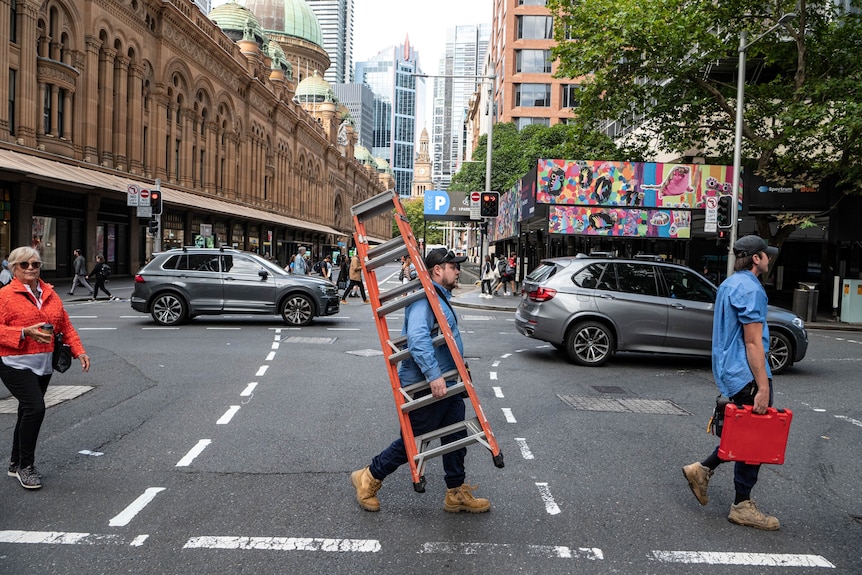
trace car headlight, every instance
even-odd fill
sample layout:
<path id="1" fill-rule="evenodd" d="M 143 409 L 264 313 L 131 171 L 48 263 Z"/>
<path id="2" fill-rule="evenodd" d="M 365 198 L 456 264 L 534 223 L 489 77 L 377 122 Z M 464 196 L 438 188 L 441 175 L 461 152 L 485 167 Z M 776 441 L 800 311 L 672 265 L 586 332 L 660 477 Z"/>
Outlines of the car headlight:
<path id="1" fill-rule="evenodd" d="M 791 323 L 795 326 L 801 330 L 804 329 L 804 321 L 803 319 L 799 317 L 795 317 L 792 321 Z"/>

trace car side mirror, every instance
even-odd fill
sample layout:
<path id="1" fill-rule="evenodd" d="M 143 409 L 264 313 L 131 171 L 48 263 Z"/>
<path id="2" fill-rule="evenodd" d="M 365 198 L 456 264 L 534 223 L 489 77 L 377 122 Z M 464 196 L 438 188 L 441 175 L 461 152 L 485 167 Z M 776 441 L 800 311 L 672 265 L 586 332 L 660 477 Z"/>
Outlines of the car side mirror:
<path id="1" fill-rule="evenodd" d="M 259 270 L 258 274 L 262 280 L 266 280 L 268 277 L 268 272 L 264 269 L 263 268 Z"/>

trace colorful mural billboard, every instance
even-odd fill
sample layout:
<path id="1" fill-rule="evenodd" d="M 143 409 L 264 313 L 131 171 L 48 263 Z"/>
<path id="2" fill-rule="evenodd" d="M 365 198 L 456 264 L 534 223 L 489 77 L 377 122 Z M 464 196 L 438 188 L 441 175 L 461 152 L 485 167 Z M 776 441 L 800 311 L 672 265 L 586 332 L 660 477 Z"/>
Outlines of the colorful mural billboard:
<path id="1" fill-rule="evenodd" d="M 651 237 L 681 239 L 691 238 L 691 210 L 681 210 L 612 208 L 597 208 L 574 206 L 552 206 L 549 211 L 549 234 L 573 234 L 627 237 Z"/>
<path id="2" fill-rule="evenodd" d="M 499 206 L 498 216 L 490 220 L 488 232 L 489 241 L 493 242 L 517 236 L 518 225 L 521 205 L 521 193 L 520 186 L 517 184 L 508 191 L 501 194 Z"/>

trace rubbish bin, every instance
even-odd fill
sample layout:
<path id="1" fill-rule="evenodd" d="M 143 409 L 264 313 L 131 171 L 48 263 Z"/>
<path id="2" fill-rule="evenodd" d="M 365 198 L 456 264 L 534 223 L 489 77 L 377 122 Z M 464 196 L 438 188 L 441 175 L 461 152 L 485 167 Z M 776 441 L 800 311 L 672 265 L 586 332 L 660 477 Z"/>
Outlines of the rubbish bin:
<path id="1" fill-rule="evenodd" d="M 819 291 L 815 288 L 817 284 L 799 282 L 799 288 L 794 290 L 792 309 L 793 313 L 799 316 L 806 322 L 811 322 L 816 320 L 817 311 L 819 296 Z"/>

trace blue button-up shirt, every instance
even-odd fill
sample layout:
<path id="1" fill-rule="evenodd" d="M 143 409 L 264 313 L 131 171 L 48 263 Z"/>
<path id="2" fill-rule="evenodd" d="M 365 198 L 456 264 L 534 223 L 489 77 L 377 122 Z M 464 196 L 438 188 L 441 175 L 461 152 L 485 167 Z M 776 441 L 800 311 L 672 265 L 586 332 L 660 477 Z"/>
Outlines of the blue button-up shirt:
<path id="1" fill-rule="evenodd" d="M 428 299 L 422 299 L 407 306 L 405 310 L 405 318 L 402 335 L 407 335 L 407 345 L 412 356 L 401 362 L 399 370 L 399 377 L 403 386 L 439 378 L 443 373 L 455 369 L 455 362 L 446 344 L 435 348 L 431 342 L 436 332 L 431 330 L 437 322 Z M 446 301 L 440 302 L 459 352 L 463 357 L 463 346 L 455 312 L 447 303 L 451 296 L 451 292 L 438 284 L 434 283 L 439 295 L 443 295 Z M 453 381 L 447 382 L 447 386 L 452 385 Z"/>
<path id="2" fill-rule="evenodd" d="M 755 379 L 747 359 L 743 332 L 743 324 L 763 323 L 762 339 L 764 351 L 768 355 L 769 345 L 769 330 L 766 322 L 768 303 L 766 292 L 757 277 L 751 271 L 738 271 L 725 280 L 721 285 L 717 295 L 713 327 L 712 354 L 712 370 L 717 385 L 722 394 L 729 397 L 737 394 L 749 383 Z M 772 374 L 767 357 L 766 366 L 767 375 L 771 380 Z"/>

